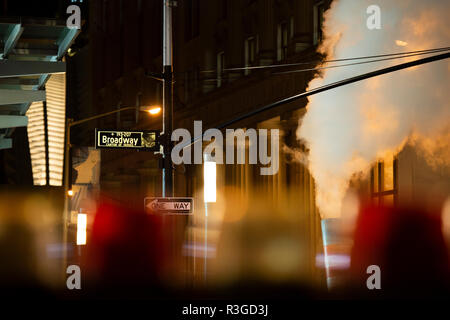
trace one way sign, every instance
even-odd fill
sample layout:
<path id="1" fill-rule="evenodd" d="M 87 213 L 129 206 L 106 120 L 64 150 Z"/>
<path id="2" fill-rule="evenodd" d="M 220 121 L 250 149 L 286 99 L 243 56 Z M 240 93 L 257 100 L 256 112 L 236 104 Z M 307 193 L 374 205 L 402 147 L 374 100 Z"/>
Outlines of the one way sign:
<path id="1" fill-rule="evenodd" d="M 193 206 L 194 202 L 193 198 L 171 197 L 163 198 L 165 197 L 148 197 L 144 199 L 144 204 L 146 212 L 151 213 L 163 214 L 176 215 L 191 215 L 193 212 Z"/>

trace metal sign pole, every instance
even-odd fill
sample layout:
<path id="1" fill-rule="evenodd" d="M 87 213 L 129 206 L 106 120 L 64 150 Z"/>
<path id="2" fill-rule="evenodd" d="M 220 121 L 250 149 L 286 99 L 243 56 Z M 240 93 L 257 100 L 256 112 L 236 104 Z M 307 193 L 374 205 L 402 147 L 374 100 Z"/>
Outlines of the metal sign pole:
<path id="1" fill-rule="evenodd" d="M 171 153 L 172 149 L 171 136 L 173 129 L 173 75 L 172 36 L 172 0 L 163 0 L 163 84 L 163 121 L 164 143 L 164 151 L 163 155 L 164 161 L 162 183 L 162 196 L 173 197 L 173 169 L 171 159 Z"/>

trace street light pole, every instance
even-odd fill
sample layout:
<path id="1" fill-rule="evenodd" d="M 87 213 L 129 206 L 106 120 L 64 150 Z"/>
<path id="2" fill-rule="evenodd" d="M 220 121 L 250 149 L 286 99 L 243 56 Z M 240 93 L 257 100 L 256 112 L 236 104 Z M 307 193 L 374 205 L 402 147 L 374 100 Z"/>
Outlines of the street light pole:
<path id="1" fill-rule="evenodd" d="M 70 118 L 66 118 L 66 135 L 65 139 L 64 168 L 64 200 L 63 225 L 63 243 L 64 247 L 63 254 L 63 265 L 65 269 L 67 265 L 67 250 L 68 242 L 67 244 L 68 232 L 69 215 L 70 207 L 70 199 L 68 194 L 69 186 L 69 176 L 70 178 L 69 170 L 71 170 L 70 159 L 70 152 L 71 148 L 70 141 L 71 127 L 74 120 Z M 63 274 L 65 275 L 66 270 L 64 269 Z"/>
<path id="2" fill-rule="evenodd" d="M 164 165 L 163 166 L 162 189 L 162 197 L 172 197 L 174 192 L 173 179 L 173 169 L 171 159 L 172 144 L 171 139 L 173 128 L 173 60 L 172 51 L 172 12 L 173 0 L 163 0 L 163 84 L 163 131 L 164 135 L 163 152 Z"/>
<path id="3" fill-rule="evenodd" d="M 71 144 L 70 140 L 71 130 L 72 127 L 90 121 L 101 118 L 127 110 L 136 110 L 136 107 L 123 107 L 113 111 L 107 112 L 76 121 L 70 118 L 66 118 L 66 135 L 65 140 L 64 173 L 64 194 L 65 200 L 64 204 L 63 221 L 63 241 L 64 245 L 67 245 L 68 233 L 68 229 L 70 205 L 70 198 L 68 194 L 70 185 L 71 185 L 70 178 L 70 172 L 72 169 L 70 151 L 71 153 Z M 148 112 L 154 115 L 158 113 L 161 108 L 155 107 L 153 108 L 139 107 L 138 111 Z M 67 247 L 64 251 L 63 258 L 64 266 L 67 265 Z"/>

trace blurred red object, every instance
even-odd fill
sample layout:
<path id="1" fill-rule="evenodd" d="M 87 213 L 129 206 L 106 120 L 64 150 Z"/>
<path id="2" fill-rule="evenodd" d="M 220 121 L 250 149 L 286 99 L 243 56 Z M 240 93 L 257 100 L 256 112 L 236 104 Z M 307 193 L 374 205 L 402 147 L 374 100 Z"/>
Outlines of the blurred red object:
<path id="1" fill-rule="evenodd" d="M 357 286 L 366 290 L 366 280 L 370 276 L 366 271 L 369 265 L 378 265 L 381 270 L 381 287 L 384 292 L 399 293 L 407 295 L 429 295 L 447 292 L 449 281 L 449 261 L 448 252 L 442 232 L 440 214 L 428 212 L 419 208 L 406 207 L 402 208 L 379 206 L 369 206 L 362 209 L 356 225 L 351 262 L 351 275 Z"/>
<path id="2" fill-rule="evenodd" d="M 132 209 L 110 202 L 102 201 L 96 212 L 87 246 L 87 254 L 83 262 L 87 268 L 88 276 L 99 286 L 129 286 L 142 285 L 150 283 L 156 283 L 163 266 L 167 259 L 167 243 L 163 237 L 163 217 L 147 214 L 142 211 Z"/>

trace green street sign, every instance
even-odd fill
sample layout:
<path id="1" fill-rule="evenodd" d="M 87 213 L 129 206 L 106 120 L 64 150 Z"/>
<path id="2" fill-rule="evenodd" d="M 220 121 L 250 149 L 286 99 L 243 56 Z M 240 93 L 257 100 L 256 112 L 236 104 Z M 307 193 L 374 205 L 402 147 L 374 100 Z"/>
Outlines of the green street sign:
<path id="1" fill-rule="evenodd" d="M 159 151 L 160 148 L 158 140 L 159 135 L 159 131 L 153 130 L 146 130 L 142 131 L 136 130 L 106 130 L 96 129 L 95 134 L 95 148 L 122 149 L 136 149 L 146 151 Z"/>

